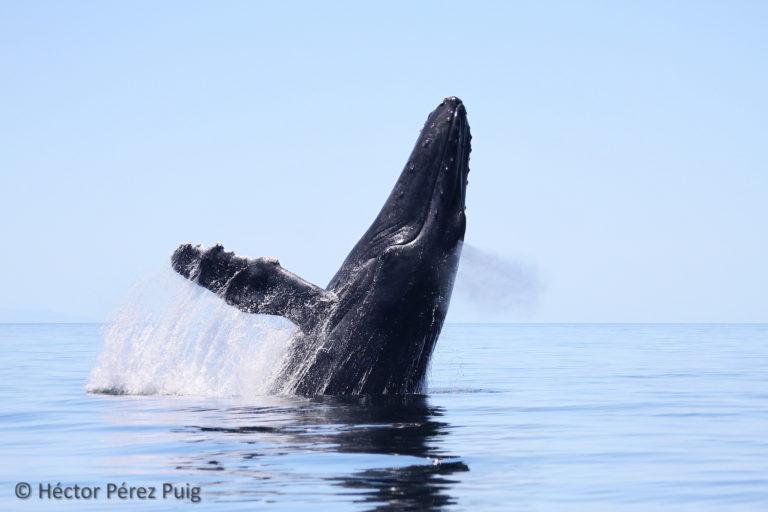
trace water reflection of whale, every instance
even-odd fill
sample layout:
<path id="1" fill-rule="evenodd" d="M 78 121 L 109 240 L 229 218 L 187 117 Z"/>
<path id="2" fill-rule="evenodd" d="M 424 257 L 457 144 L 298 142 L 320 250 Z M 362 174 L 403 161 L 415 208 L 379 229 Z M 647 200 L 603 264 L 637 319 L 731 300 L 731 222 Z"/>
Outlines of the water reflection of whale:
<path id="1" fill-rule="evenodd" d="M 422 458 L 423 462 L 398 466 L 369 468 L 342 475 L 324 475 L 323 480 L 346 489 L 339 494 L 352 494 L 355 501 L 367 503 L 375 510 L 436 510 L 456 502 L 449 490 L 456 481 L 450 477 L 455 473 L 468 471 L 468 467 L 456 457 L 445 452 L 440 446 L 440 439 L 449 434 L 450 426 L 439 419 L 443 414 L 441 408 L 429 405 L 425 397 L 412 395 L 403 397 L 382 396 L 349 398 L 323 397 L 307 401 L 291 409 L 287 418 L 284 414 L 290 409 L 280 408 L 283 421 L 273 424 L 275 409 L 266 414 L 264 409 L 235 408 L 230 412 L 241 418 L 248 417 L 249 424 L 221 426 L 192 426 L 184 430 L 209 435 L 225 434 L 232 441 L 231 436 L 235 435 L 250 447 L 239 454 L 241 461 L 264 457 L 264 451 L 254 452 L 254 445 L 270 444 L 278 441 L 284 451 L 294 449 L 327 452 L 409 456 Z M 210 461 L 199 460 L 191 462 L 199 469 L 212 469 Z M 271 424 L 253 420 L 263 415 Z"/>

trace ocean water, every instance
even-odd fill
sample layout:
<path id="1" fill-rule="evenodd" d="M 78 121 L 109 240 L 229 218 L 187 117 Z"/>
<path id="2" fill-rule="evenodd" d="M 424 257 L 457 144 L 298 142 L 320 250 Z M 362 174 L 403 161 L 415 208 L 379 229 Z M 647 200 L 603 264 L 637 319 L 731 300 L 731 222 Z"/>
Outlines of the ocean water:
<path id="1" fill-rule="evenodd" d="M 330 510 L 679 511 L 768 511 L 768 325 L 446 325 L 435 351 L 427 394 L 403 399 L 306 399 L 258 395 L 258 387 L 244 385 L 242 371 L 207 353 L 187 354 L 210 336 L 218 340 L 210 352 L 238 350 L 236 358 L 269 357 L 268 352 L 241 352 L 247 336 L 234 340 L 209 332 L 193 344 L 151 349 L 152 335 L 140 347 L 123 347 L 104 363 L 104 340 L 115 333 L 99 325 L 43 324 L 35 325 L 0 325 L 0 510 Z M 200 503 L 182 498 L 59 500 L 38 497 L 39 484 L 93 486 L 153 486 L 200 487 Z M 154 383 L 141 395 L 89 394 L 87 387 L 111 380 Z M 18 482 L 30 483 L 33 496 L 22 501 L 13 494 Z M 148 365 L 159 358 L 151 373 L 141 374 L 136 362 Z M 179 360 L 208 375 L 202 381 Z M 261 363 L 252 370 L 260 377 L 265 373 Z M 121 356 L 127 365 L 120 374 Z M 162 372 L 178 372 L 164 379 Z"/>

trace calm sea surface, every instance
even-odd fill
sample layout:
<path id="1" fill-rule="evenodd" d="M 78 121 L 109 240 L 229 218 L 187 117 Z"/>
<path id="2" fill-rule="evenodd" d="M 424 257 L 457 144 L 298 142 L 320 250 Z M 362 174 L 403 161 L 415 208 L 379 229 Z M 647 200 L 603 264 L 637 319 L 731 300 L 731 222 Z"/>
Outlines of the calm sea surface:
<path id="1" fill-rule="evenodd" d="M 190 396 L 116 396 L 89 394 L 84 389 L 102 343 L 100 325 L 0 325 L 0 510 L 92 510 L 115 509 L 162 510 L 448 510 L 603 511 L 768 511 L 768 325 L 447 325 L 434 353 L 429 394 L 404 400 L 310 400 L 274 397 L 216 399 Z M 200 504 L 185 499 L 125 500 L 40 500 L 39 483 L 57 485 L 120 486 L 200 486 Z M 31 483 L 33 495 L 24 501 L 14 497 L 17 482 Z"/>

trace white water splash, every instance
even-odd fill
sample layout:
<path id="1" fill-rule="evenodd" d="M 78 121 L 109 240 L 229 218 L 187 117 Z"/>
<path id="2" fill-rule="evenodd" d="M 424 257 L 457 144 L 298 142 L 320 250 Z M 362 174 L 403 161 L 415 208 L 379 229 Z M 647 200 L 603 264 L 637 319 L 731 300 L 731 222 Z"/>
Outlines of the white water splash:
<path id="1" fill-rule="evenodd" d="M 138 394 L 174 394 L 216 396 L 251 396 L 267 394 L 276 377 L 296 327 L 284 318 L 243 313 L 229 305 L 213 294 L 167 270 L 136 285 L 125 301 L 105 326 L 103 351 L 91 373 L 86 389 L 91 392 Z"/>

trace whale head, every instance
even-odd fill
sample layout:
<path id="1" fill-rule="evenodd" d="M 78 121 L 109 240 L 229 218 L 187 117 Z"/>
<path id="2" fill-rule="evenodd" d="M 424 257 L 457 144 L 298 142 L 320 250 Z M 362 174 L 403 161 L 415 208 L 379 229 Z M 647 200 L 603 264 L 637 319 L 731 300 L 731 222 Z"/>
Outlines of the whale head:
<path id="1" fill-rule="evenodd" d="M 444 100 L 428 117 L 408 160 L 391 193 L 375 220 L 353 249 L 329 285 L 329 289 L 337 289 L 348 281 L 349 275 L 369 262 L 378 258 L 394 256 L 413 246 L 437 245 L 445 250 L 453 250 L 463 239 L 466 224 L 465 205 L 469 155 L 471 150 L 471 137 L 466 110 L 461 100 L 455 97 L 449 97 Z"/>

